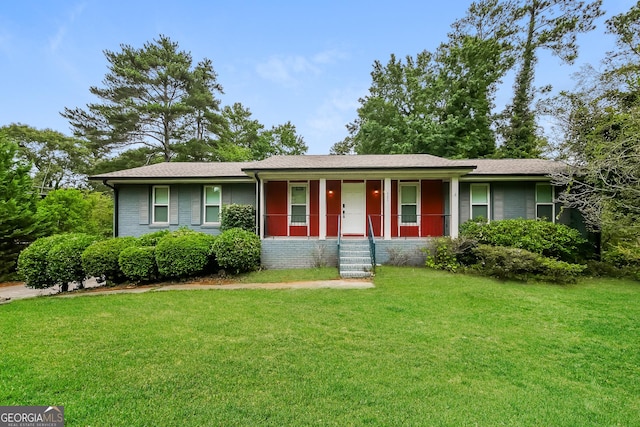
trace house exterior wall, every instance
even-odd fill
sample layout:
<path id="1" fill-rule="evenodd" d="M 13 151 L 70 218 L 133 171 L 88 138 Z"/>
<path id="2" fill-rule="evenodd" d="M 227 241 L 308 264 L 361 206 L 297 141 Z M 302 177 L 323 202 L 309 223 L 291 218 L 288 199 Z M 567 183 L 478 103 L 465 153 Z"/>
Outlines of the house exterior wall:
<path id="1" fill-rule="evenodd" d="M 489 184 L 490 192 L 490 220 L 517 219 L 517 218 L 532 219 L 536 219 L 536 182 L 530 181 L 520 181 L 480 182 L 479 180 L 478 184 Z M 459 189 L 459 222 L 462 224 L 470 219 L 471 211 L 471 183 L 467 182 L 461 182 Z"/>
<path id="2" fill-rule="evenodd" d="M 338 261 L 338 254 L 337 239 L 321 240 L 315 239 L 297 238 L 279 239 L 267 238 L 262 240 L 261 245 L 261 262 L 264 267 L 268 269 L 309 268 L 321 266 L 337 267 Z"/>
<path id="3" fill-rule="evenodd" d="M 175 230 L 182 226 L 186 226 L 192 229 L 215 235 L 220 233 L 219 225 L 209 225 L 203 223 L 203 203 L 204 185 L 198 184 L 170 184 L 170 201 L 169 212 L 170 219 L 168 225 L 152 224 L 152 202 L 151 197 L 152 185 L 124 185 L 120 184 L 118 188 L 118 236 L 137 236 L 164 229 Z M 222 184 L 206 184 L 220 186 L 222 192 L 221 196 L 222 205 L 235 204 L 249 204 L 255 206 L 255 185 L 251 183 L 224 183 Z"/>

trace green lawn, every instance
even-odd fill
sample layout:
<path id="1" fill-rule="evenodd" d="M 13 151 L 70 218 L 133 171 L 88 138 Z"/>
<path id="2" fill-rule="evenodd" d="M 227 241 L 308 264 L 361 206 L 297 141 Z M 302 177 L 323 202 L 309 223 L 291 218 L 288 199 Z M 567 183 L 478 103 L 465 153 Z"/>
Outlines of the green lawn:
<path id="1" fill-rule="evenodd" d="M 174 291 L 67 298 L 52 297 L 18 301 L 0 306 L 0 405 L 65 405 L 66 426 L 101 426 L 316 425 L 587 426 L 640 425 L 640 284 L 618 280 L 594 280 L 571 286 L 507 283 L 422 269 L 380 267 L 373 290 L 302 290 Z"/>

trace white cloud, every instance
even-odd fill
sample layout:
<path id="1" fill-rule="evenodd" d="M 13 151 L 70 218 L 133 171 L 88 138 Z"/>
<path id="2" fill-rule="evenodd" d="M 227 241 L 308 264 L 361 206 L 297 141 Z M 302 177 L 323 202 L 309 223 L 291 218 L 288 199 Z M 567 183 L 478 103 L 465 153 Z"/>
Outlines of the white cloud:
<path id="1" fill-rule="evenodd" d="M 321 66 L 335 63 L 339 60 L 348 57 L 343 52 L 336 50 L 327 50 L 307 57 L 300 55 L 275 55 L 268 58 L 265 62 L 259 63 L 256 67 L 256 71 L 260 77 L 282 85 L 290 87 L 295 86 L 303 79 L 309 75 L 316 76 L 322 73 Z"/>
<path id="2" fill-rule="evenodd" d="M 358 99 L 366 93 L 366 88 L 358 88 L 353 87 L 332 91 L 316 110 L 311 118 L 307 119 L 305 123 L 305 137 L 310 141 L 310 154 L 327 154 L 332 145 L 347 136 L 346 124 L 354 120 L 357 115 L 357 109 L 359 106 Z"/>
<path id="3" fill-rule="evenodd" d="M 64 39 L 69 27 L 81 14 L 86 7 L 86 3 L 78 3 L 69 13 L 66 17 L 65 22 L 59 26 L 54 36 L 49 39 L 49 47 L 50 51 L 54 53 L 57 52 Z"/>
<path id="4" fill-rule="evenodd" d="M 319 70 L 311 61 L 301 56 L 272 56 L 266 62 L 258 64 L 256 68 L 257 73 L 263 78 L 286 86 L 295 86 L 298 81 L 298 77 L 305 74 L 318 74 Z"/>

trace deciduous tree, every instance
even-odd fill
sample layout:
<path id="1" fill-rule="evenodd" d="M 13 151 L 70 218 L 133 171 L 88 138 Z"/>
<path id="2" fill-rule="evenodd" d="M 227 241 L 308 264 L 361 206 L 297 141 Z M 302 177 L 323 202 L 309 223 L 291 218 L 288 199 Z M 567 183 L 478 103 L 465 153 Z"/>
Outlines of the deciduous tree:
<path id="1" fill-rule="evenodd" d="M 9 278 L 14 272 L 19 252 L 30 242 L 40 236 L 40 230 L 37 224 L 36 217 L 37 192 L 29 174 L 31 165 L 18 158 L 18 146 L 13 142 L 8 140 L 4 135 L 0 135 L 0 281 Z"/>

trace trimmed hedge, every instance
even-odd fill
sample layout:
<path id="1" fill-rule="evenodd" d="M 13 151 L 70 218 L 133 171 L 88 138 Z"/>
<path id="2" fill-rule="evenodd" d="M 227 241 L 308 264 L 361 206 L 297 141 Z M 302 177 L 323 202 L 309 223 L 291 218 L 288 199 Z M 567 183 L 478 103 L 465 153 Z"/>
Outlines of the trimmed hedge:
<path id="1" fill-rule="evenodd" d="M 206 273 L 210 271 L 215 264 L 215 260 L 213 256 L 212 246 L 216 240 L 214 236 L 185 229 L 181 229 L 164 237 L 158 242 L 155 252 L 155 258 L 159 274 L 165 277 L 172 277 L 179 278 L 192 276 Z"/>
<path id="2" fill-rule="evenodd" d="M 86 248 L 87 248 L 99 239 L 95 236 L 79 233 L 66 234 L 64 239 L 59 240 L 56 244 L 52 246 L 48 253 L 47 266 L 47 273 L 53 283 L 62 285 L 62 291 L 66 291 L 69 282 L 78 282 L 82 283 L 87 276 L 82 264 L 82 255 Z"/>
<path id="3" fill-rule="evenodd" d="M 56 284 L 49 275 L 47 269 L 48 259 L 48 255 L 51 248 L 66 238 L 64 234 L 50 236 L 37 239 L 21 252 L 18 259 L 17 269 L 19 275 L 25 282 L 27 287 L 41 289 L 48 288 Z"/>
<path id="4" fill-rule="evenodd" d="M 82 255 L 82 262 L 84 270 L 88 276 L 100 277 L 104 276 L 109 282 L 118 283 L 124 281 L 125 278 L 118 263 L 120 254 L 123 249 L 138 245 L 138 240 L 133 237 L 116 237 L 97 242 L 87 248 Z"/>
<path id="5" fill-rule="evenodd" d="M 518 248 L 484 245 L 480 245 L 474 250 L 479 262 L 471 267 L 481 274 L 499 278 L 504 280 L 508 279 L 521 280 L 540 280 L 561 283 L 574 283 L 587 267 L 583 265 L 573 264 L 553 259 L 522 249 Z"/>
<path id="6" fill-rule="evenodd" d="M 585 253 L 587 242 L 578 231 L 565 225 L 539 220 L 510 219 L 483 223 L 472 221 L 468 221 L 461 226 L 460 236 L 475 240 L 479 243 L 487 245 L 519 248 L 548 257 L 570 262 L 575 262 L 586 258 Z"/>
<path id="7" fill-rule="evenodd" d="M 152 246 L 156 246 L 159 241 L 164 237 L 172 233 L 168 230 L 161 230 L 156 232 L 148 233 L 143 235 L 138 238 L 138 245 L 142 247 Z"/>
<path id="8" fill-rule="evenodd" d="M 158 275 L 155 257 L 155 246 L 150 246 L 138 247 L 132 246 L 123 249 L 120 253 L 118 261 L 120 269 L 126 278 L 133 281 L 150 281 L 155 279 Z"/>
<path id="9" fill-rule="evenodd" d="M 255 270 L 260 267 L 261 243 L 259 238 L 255 233 L 238 228 L 234 228 L 223 232 L 214 242 L 213 249 L 218 263 L 222 268 L 230 270 L 235 273 L 250 271 Z"/>
<path id="10" fill-rule="evenodd" d="M 223 205 L 221 213 L 221 225 L 220 229 L 223 231 L 229 230 L 233 228 L 240 228 L 250 232 L 254 232 L 256 228 L 256 210 L 254 206 L 250 205 L 228 204 L 230 205 Z"/>

